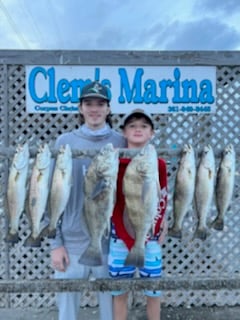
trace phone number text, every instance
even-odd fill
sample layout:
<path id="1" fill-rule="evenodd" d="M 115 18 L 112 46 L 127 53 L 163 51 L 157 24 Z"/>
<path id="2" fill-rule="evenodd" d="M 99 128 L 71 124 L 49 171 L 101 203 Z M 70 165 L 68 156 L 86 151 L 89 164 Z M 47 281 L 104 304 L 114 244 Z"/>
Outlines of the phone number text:
<path id="1" fill-rule="evenodd" d="M 212 112 L 211 106 L 168 106 L 168 112 L 177 112 L 196 113 L 205 112 L 207 113 Z"/>

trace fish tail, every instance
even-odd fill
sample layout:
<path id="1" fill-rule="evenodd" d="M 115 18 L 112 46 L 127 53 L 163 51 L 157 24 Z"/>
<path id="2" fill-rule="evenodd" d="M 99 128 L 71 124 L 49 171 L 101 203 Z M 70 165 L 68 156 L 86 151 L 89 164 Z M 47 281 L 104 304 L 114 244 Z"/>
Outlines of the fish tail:
<path id="1" fill-rule="evenodd" d="M 25 240 L 24 245 L 24 246 L 29 247 L 40 247 L 41 245 L 41 239 L 47 235 L 48 233 L 48 228 L 47 226 L 43 228 L 37 237 L 34 237 L 33 234 L 29 234 L 31 235 Z"/>
<path id="2" fill-rule="evenodd" d="M 48 236 L 48 232 L 49 230 L 48 226 L 45 226 L 41 231 L 39 237 L 42 238 Z"/>
<path id="3" fill-rule="evenodd" d="M 102 257 L 100 250 L 96 250 L 98 249 L 92 246 L 89 246 L 87 249 L 80 258 L 79 261 L 80 265 L 81 264 L 92 266 L 100 266 L 103 264 Z"/>
<path id="4" fill-rule="evenodd" d="M 197 238 L 202 240 L 206 240 L 207 236 L 208 236 L 208 232 L 206 228 L 198 228 L 195 233 L 194 239 L 195 238 Z"/>
<path id="5" fill-rule="evenodd" d="M 168 236 L 173 237 L 180 239 L 182 238 L 182 230 L 173 226 L 172 228 L 168 229 Z"/>
<path id="6" fill-rule="evenodd" d="M 53 228 L 48 228 L 47 235 L 48 238 L 50 239 L 54 239 L 56 236 L 56 229 L 55 228 L 51 229 Z"/>
<path id="7" fill-rule="evenodd" d="M 224 227 L 224 222 L 223 218 L 219 217 L 218 217 L 211 223 L 211 227 L 215 229 L 215 230 L 222 231 Z"/>
<path id="8" fill-rule="evenodd" d="M 35 238 L 31 235 L 25 240 L 24 245 L 26 247 L 40 247 L 41 245 L 41 237 L 39 236 L 36 238 Z"/>
<path id="9" fill-rule="evenodd" d="M 8 234 L 6 236 L 5 241 L 8 243 L 14 244 L 19 242 L 17 241 L 21 240 L 20 239 L 17 232 L 16 233 L 12 233 L 8 232 Z"/>
<path id="10" fill-rule="evenodd" d="M 129 252 L 125 261 L 124 266 L 134 266 L 140 268 L 144 266 L 144 249 L 135 247 L 133 247 L 130 252 Z"/>

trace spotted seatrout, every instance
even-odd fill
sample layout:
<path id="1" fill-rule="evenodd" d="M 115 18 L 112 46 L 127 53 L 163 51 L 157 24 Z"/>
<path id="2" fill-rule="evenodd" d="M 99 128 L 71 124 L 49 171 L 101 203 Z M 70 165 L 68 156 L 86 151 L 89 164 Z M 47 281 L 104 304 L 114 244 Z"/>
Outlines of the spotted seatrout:
<path id="1" fill-rule="evenodd" d="M 137 267 L 142 267 L 144 264 L 144 251 L 146 238 L 149 231 L 153 225 L 157 210 L 158 205 L 161 195 L 159 180 L 157 153 L 153 145 L 147 144 L 137 155 L 133 157 L 126 169 L 123 179 L 123 191 L 125 198 L 125 204 L 126 208 L 125 212 L 132 228 L 135 234 L 135 242 L 125 261 L 125 265 L 133 265 Z"/>
<path id="2" fill-rule="evenodd" d="M 224 226 L 224 217 L 227 210 L 230 204 L 232 198 L 234 186 L 235 174 L 235 163 L 236 159 L 235 152 L 233 145 L 230 144 L 224 149 L 218 170 L 217 174 L 216 185 L 216 205 L 218 214 L 215 220 L 213 221 L 211 226 L 217 230 L 223 230 Z"/>
<path id="3" fill-rule="evenodd" d="M 213 198 L 214 189 L 215 169 L 215 160 L 213 151 L 211 146 L 209 145 L 204 147 L 201 157 L 199 165 L 197 170 L 195 192 L 195 201 L 196 209 L 198 217 L 198 224 L 197 229 L 195 233 L 195 237 L 204 240 L 206 239 L 208 234 L 206 221 L 208 213 L 209 213 Z"/>
<path id="4" fill-rule="evenodd" d="M 58 152 L 52 182 L 50 194 L 50 222 L 48 228 L 48 238 L 55 238 L 56 234 L 56 229 L 57 223 L 63 212 L 67 204 L 70 194 L 72 179 L 72 154 L 70 146 L 68 144 L 64 146 L 61 146 Z"/>
<path id="5" fill-rule="evenodd" d="M 90 243 L 87 249 L 80 258 L 79 262 L 88 265 L 102 265 L 102 251 L 101 242 L 105 231 L 110 229 L 110 218 L 114 209 L 116 193 L 116 184 L 118 172 L 119 160 L 119 151 L 114 149 L 111 143 L 103 147 L 96 156 L 95 156 L 90 165 L 85 176 L 84 187 L 84 191 L 85 195 L 83 212 L 90 236 Z"/>
<path id="6" fill-rule="evenodd" d="M 173 237 L 182 238 L 182 226 L 183 220 L 187 213 L 192 203 L 194 195 L 195 182 L 196 172 L 195 158 L 194 151 L 191 145 L 187 144 L 184 145 L 180 162 L 176 176 L 174 191 L 173 202 L 173 212 L 174 222 L 172 227 L 168 231 L 168 235 Z"/>
<path id="7" fill-rule="evenodd" d="M 19 220 L 24 209 L 27 190 L 27 182 L 29 163 L 29 148 L 27 142 L 23 145 L 18 145 L 15 153 L 13 158 L 9 174 L 8 183 L 7 193 L 8 213 L 9 228 L 8 233 L 6 237 L 6 241 L 12 243 L 17 243 L 19 239 L 18 234 Z"/>
<path id="8" fill-rule="evenodd" d="M 51 154 L 48 145 L 44 144 L 43 146 L 41 145 L 38 150 L 31 177 L 29 193 L 29 212 L 31 223 L 31 232 L 30 236 L 26 239 L 25 244 L 26 246 L 37 247 L 41 246 L 41 238 L 43 235 L 43 230 L 41 230 L 41 221 L 46 208 L 49 190 L 49 180 L 50 170 Z"/>

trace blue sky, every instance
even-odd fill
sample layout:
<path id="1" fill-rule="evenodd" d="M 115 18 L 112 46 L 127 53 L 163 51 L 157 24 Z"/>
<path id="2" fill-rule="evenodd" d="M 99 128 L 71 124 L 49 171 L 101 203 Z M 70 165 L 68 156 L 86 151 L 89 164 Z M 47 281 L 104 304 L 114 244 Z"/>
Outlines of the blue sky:
<path id="1" fill-rule="evenodd" d="M 66 50 L 240 50 L 240 0 L 180 0 L 176 1 L 162 0 L 150 0 L 146 1 L 132 0 L 94 0 L 88 1 L 84 0 L 0 0 L 0 49 L 12 49 L 53 50 L 57 49 Z"/>

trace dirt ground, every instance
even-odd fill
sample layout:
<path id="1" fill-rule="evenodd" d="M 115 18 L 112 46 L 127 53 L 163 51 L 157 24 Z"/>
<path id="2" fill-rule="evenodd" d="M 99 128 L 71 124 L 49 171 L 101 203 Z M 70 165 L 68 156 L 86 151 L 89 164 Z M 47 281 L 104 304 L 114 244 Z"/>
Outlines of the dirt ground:
<path id="1" fill-rule="evenodd" d="M 162 307 L 161 320 L 224 320 L 228 319 L 235 320 L 240 320 L 240 306 L 238 307 L 205 307 L 183 308 L 184 307 L 172 308 Z M 0 309 L 0 319 L 15 320 L 57 320 L 57 312 L 55 308 L 53 309 Z M 80 313 L 81 311 L 81 320 L 98 320 L 98 308 L 92 308 L 89 307 L 85 308 L 81 308 Z M 143 307 L 139 308 L 135 308 L 129 312 L 129 320 L 147 320 L 146 316 L 145 311 Z"/>

